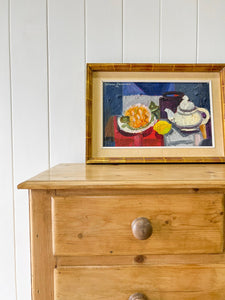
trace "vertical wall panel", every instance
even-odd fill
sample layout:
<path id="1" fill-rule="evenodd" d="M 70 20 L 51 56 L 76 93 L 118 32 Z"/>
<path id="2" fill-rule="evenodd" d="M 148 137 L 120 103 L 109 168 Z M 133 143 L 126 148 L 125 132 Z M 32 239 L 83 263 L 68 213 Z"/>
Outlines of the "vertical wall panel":
<path id="1" fill-rule="evenodd" d="M 87 62 L 122 62 L 122 0 L 86 0 L 86 31 L 87 37 L 86 41 L 87 49 Z"/>
<path id="2" fill-rule="evenodd" d="M 85 84 L 84 42 L 84 0 L 67 0 L 63 1 L 59 0 L 49 0 L 49 68 L 50 122 L 50 161 L 52 166 L 58 163 L 67 162 L 84 162 L 85 154 L 85 92 L 84 88 Z"/>
<path id="3" fill-rule="evenodd" d="M 167 63 L 171 62 L 182 63 L 195 63 L 197 50 L 196 49 L 197 27 L 197 0 L 162 0 L 161 3 L 161 47 L 160 52 L 161 62 Z"/>
<path id="4" fill-rule="evenodd" d="M 48 167 L 48 113 L 47 90 L 47 66 L 46 59 L 47 55 L 46 38 L 46 0 L 41 0 L 37 1 L 33 0 L 11 0 L 11 46 L 12 68 L 12 82 L 13 126 L 15 190 L 15 214 L 16 236 L 16 259 L 18 295 L 18 300 L 30 300 L 30 267 L 29 258 L 30 254 L 29 247 L 28 197 L 26 191 L 18 191 L 15 186 L 20 182 L 42 171 Z"/>
<path id="5" fill-rule="evenodd" d="M 225 10 L 225 0 L 213 0 L 215 1 L 207 0 L 199 0 L 199 37 L 198 44 L 199 42 L 198 51 L 198 63 L 206 63 L 217 62 L 215 63 L 225 62 L 225 18 L 224 14 Z"/>
<path id="6" fill-rule="evenodd" d="M 159 62 L 159 17 L 160 9 L 159 0 L 124 0 L 124 7 L 123 11 L 124 15 L 124 29 L 123 33 L 124 45 L 124 62 L 135 62 L 140 63 L 155 62 Z"/>
<path id="7" fill-rule="evenodd" d="M 1 139 L 0 146 L 1 144 L 0 167 L 0 188 L 1 192 L 0 209 L 0 229 L 1 243 L 0 252 L 1 258 L 0 285 L 0 299 L 15 300 L 16 296 L 15 282 L 14 251 L 13 210 L 12 173 L 12 163 L 11 159 L 12 155 L 11 144 L 11 112 L 10 89 L 9 51 L 9 39 L 8 16 L 8 0 L 0 0 L 0 38 L 1 42 L 0 51 L 0 135 Z"/>

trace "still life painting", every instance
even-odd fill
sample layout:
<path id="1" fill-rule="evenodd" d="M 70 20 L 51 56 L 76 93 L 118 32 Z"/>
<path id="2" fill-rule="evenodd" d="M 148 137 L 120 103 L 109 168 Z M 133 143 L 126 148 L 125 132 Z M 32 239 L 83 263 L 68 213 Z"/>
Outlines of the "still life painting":
<path id="1" fill-rule="evenodd" d="M 103 141 L 102 146 L 107 148 L 111 147 L 115 148 L 122 147 L 179 147 L 184 148 L 195 147 L 214 147 L 213 113 L 212 109 L 211 88 L 210 81 L 193 81 L 143 82 L 109 81 L 102 82 L 103 94 Z"/>

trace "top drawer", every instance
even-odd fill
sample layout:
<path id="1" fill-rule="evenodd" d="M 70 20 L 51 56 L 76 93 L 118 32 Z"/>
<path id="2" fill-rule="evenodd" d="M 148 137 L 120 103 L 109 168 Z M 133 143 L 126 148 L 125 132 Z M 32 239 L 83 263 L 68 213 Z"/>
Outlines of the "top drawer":
<path id="1" fill-rule="evenodd" d="M 55 255 L 126 255 L 149 254 L 206 253 L 219 253 L 223 251 L 223 194 L 181 194 L 159 195 L 145 195 L 105 196 L 84 196 L 56 197 L 52 198 L 53 247 Z M 148 238 L 144 240 L 139 239 L 150 226 L 145 224 L 135 228 L 134 220 L 141 217 L 149 220 L 153 229 L 152 235 Z M 132 222 L 135 233 L 137 238 L 132 231 Z"/>

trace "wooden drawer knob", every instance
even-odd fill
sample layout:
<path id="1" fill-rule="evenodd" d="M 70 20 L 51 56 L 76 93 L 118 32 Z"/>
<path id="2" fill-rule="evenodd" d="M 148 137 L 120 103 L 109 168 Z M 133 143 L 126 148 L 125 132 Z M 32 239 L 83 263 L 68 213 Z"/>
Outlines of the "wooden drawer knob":
<path id="1" fill-rule="evenodd" d="M 129 297 L 129 300 L 148 300 L 148 299 L 144 294 L 138 293 L 136 293 L 132 295 Z"/>
<path id="2" fill-rule="evenodd" d="M 143 240 L 147 239 L 152 235 L 153 229 L 151 223 L 148 219 L 143 217 L 140 217 L 136 219 L 132 222 L 131 228 L 132 226 L 132 232 L 135 238 L 140 239 L 138 240 Z"/>

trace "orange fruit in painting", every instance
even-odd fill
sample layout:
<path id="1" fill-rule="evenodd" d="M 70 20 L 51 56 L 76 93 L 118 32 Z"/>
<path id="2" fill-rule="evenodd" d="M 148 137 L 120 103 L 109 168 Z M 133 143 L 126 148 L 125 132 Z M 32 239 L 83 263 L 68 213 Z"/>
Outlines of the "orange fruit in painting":
<path id="1" fill-rule="evenodd" d="M 151 114 L 150 110 L 144 105 L 138 104 L 130 107 L 125 111 L 124 115 L 130 117 L 129 122 L 130 123 L 128 123 L 131 128 L 137 129 L 143 127 L 144 127 L 150 122 L 151 118 Z"/>

